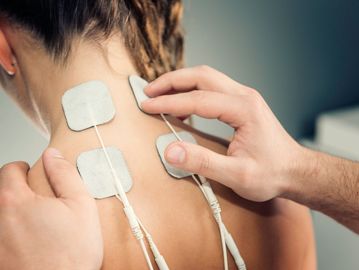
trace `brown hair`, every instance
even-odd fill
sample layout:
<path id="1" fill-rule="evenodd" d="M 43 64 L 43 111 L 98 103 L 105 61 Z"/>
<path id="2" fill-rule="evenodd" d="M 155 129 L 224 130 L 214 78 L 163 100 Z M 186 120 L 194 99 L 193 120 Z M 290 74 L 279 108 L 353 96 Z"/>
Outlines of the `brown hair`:
<path id="1" fill-rule="evenodd" d="M 86 38 L 109 37 L 116 29 L 120 30 L 124 39 L 124 43 L 132 58 L 134 64 L 140 75 L 150 81 L 165 72 L 179 68 L 183 66 L 183 33 L 181 23 L 183 8 L 181 0 L 38 0 L 34 1 L 28 0 L 0 0 L 0 14 L 12 20 L 17 24 L 26 28 L 39 39 L 43 41 L 46 48 L 55 58 L 66 58 L 70 51 L 72 38 L 78 35 Z"/>
<path id="2" fill-rule="evenodd" d="M 169 5 L 161 1 L 150 1 L 132 0 L 130 5 L 133 5 L 129 14 L 127 24 L 124 24 L 121 30 L 124 36 L 125 44 L 134 59 L 134 63 L 141 74 L 149 79 L 156 77 L 165 72 L 182 67 L 183 63 L 183 36 L 180 24 L 182 13 L 182 6 L 181 1 L 168 1 L 173 3 Z"/>

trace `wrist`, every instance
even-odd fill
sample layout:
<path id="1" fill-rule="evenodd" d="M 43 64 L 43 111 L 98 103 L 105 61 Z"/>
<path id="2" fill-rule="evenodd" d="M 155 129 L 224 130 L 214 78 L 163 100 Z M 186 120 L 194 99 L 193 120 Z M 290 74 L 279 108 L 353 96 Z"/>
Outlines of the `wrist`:
<path id="1" fill-rule="evenodd" d="M 358 163 L 329 155 L 324 153 L 314 151 L 301 147 L 296 154 L 296 161 L 292 165 L 288 167 L 284 188 L 281 197 L 291 200 L 323 213 L 335 219 L 359 234 L 359 210 L 358 203 L 359 169 Z"/>
<path id="2" fill-rule="evenodd" d="M 311 183 L 310 179 L 317 174 L 319 168 L 317 164 L 318 164 L 318 153 L 302 146 L 298 144 L 295 150 L 291 152 L 291 159 L 289 159 L 286 168 L 284 169 L 284 173 L 282 189 L 281 197 L 297 201 L 304 197 L 309 191 L 308 189 L 312 188 L 314 183 Z"/>

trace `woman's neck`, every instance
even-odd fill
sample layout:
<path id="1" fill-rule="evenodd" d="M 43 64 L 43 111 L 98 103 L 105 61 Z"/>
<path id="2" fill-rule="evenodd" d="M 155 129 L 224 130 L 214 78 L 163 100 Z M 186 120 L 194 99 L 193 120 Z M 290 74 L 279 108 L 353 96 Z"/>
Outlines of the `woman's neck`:
<path id="1" fill-rule="evenodd" d="M 56 66 L 47 58 L 39 59 L 38 64 L 38 68 L 34 69 L 28 79 L 34 106 L 50 140 L 50 144 L 57 144 L 57 141 L 79 135 L 69 129 L 64 115 L 61 103 L 62 97 L 66 90 L 85 82 L 93 80 L 101 80 L 106 84 L 110 91 L 116 110 L 116 115 L 130 115 L 137 110 L 128 82 L 128 76 L 137 72 L 131 62 L 129 57 L 125 50 L 121 47 L 121 42 L 114 38 L 106 42 L 100 50 L 97 46 L 80 43 L 73 47 L 70 57 L 64 66 Z M 118 120 L 118 116 L 107 125 L 114 125 Z"/>

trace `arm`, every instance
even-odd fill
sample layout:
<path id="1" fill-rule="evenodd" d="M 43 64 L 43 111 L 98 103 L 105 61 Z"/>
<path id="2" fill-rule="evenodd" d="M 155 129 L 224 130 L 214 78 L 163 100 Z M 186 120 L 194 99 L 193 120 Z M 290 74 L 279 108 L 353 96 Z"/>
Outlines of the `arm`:
<path id="1" fill-rule="evenodd" d="M 277 197 L 285 197 L 323 212 L 347 226 L 359 234 L 359 164 L 305 149 L 293 140 L 283 128 L 259 93 L 253 89 L 239 84 L 223 74 L 206 66 L 178 70 L 168 73 L 153 81 L 146 89 L 146 93 L 152 98 L 142 104 L 143 109 L 149 113 L 167 113 L 176 116 L 195 114 L 207 118 L 217 118 L 234 128 L 235 132 L 226 155 L 221 155 L 200 146 L 179 142 L 171 144 L 167 149 L 165 154 L 168 162 L 175 166 L 213 179 L 231 188 L 238 194 L 247 199 L 255 201 L 264 201 Z M 167 93 L 171 95 L 162 95 Z"/>
<path id="2" fill-rule="evenodd" d="M 28 185 L 27 180 L 28 164 L 21 162 L 16 162 L 6 165 L 0 169 L 0 264 L 2 269 L 23 269 L 27 270 L 36 269 L 73 269 L 96 270 L 100 269 L 103 255 L 102 238 L 96 204 L 88 194 L 75 168 L 62 158 L 58 152 L 53 149 L 45 152 L 43 156 L 43 162 L 51 187 L 57 197 L 45 197 L 35 194 Z"/>
<path id="3" fill-rule="evenodd" d="M 303 148 L 300 160 L 293 169 L 288 180 L 289 184 L 282 196 L 295 201 L 299 203 L 304 204 L 313 209 L 324 213 L 351 229 L 355 232 L 359 234 L 359 163 L 335 157 L 322 153 L 309 150 Z"/>

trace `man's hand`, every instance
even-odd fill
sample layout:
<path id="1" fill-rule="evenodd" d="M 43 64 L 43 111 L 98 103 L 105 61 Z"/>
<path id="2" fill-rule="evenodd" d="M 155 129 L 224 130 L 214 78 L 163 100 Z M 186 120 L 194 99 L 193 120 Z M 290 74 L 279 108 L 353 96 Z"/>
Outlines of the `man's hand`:
<path id="1" fill-rule="evenodd" d="M 1 269 L 13 270 L 24 269 L 62 269 L 72 269 L 97 270 L 101 267 L 103 256 L 103 243 L 97 209 L 95 202 L 88 194 L 75 168 L 63 158 L 57 150 L 49 148 L 43 155 L 43 163 L 51 186 L 55 194 L 56 198 L 44 197 L 35 194 L 28 185 L 27 180 L 28 164 L 21 162 L 16 162 L 6 165 L 0 169 L 0 261 Z"/>
<path id="2" fill-rule="evenodd" d="M 149 113 L 166 113 L 176 116 L 195 114 L 207 118 L 217 118 L 233 127 L 235 131 L 226 156 L 215 153 L 203 147 L 182 142 L 177 142 L 170 145 L 166 151 L 165 156 L 168 162 L 175 166 L 213 179 L 231 188 L 239 195 L 250 200 L 259 201 L 264 201 L 280 195 L 284 192 L 289 179 L 290 173 L 302 148 L 288 135 L 258 92 L 248 87 L 239 84 L 223 74 L 211 68 L 205 66 L 179 70 L 165 74 L 154 81 L 146 88 L 146 94 L 153 98 L 142 104 L 143 109 Z M 158 96 L 170 93 L 171 95 Z"/>
<path id="3" fill-rule="evenodd" d="M 165 156 L 167 161 L 176 167 L 211 178 L 231 188 L 238 194 L 247 199 L 255 201 L 263 201 L 278 197 L 282 197 L 290 199 L 327 214 L 359 234 L 359 163 L 330 156 L 322 153 L 311 151 L 299 145 L 288 135 L 258 92 L 240 84 L 221 73 L 209 67 L 203 66 L 175 71 L 163 75 L 148 85 L 145 90 L 147 95 L 154 98 L 142 103 L 142 108 L 149 113 L 165 113 L 177 116 L 194 114 L 207 118 L 217 118 L 234 128 L 235 132 L 226 155 L 221 155 L 203 147 L 182 142 L 175 142 L 166 149 Z"/>

